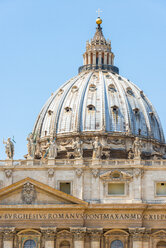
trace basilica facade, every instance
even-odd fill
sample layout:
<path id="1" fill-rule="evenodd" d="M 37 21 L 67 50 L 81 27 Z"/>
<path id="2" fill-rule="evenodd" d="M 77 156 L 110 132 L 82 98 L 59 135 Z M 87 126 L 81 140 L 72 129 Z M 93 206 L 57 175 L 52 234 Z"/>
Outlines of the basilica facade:
<path id="1" fill-rule="evenodd" d="M 70 79 L 55 92 L 50 97 L 38 115 L 34 128 L 27 138 L 28 145 L 28 151 L 23 160 L 14 160 L 14 144 L 10 138 L 4 142 L 6 150 L 7 160 L 0 160 L 0 248 L 162 248 L 166 247 L 166 164 L 165 155 L 166 149 L 164 135 L 159 118 L 153 106 L 142 90 L 130 81 L 119 74 L 119 70 L 114 64 L 114 56 L 111 46 L 111 41 L 104 38 L 101 25 L 102 21 L 99 17 L 96 21 L 97 25 L 94 37 L 86 43 L 86 50 L 83 56 L 83 65 L 79 69 L 78 75 Z"/>

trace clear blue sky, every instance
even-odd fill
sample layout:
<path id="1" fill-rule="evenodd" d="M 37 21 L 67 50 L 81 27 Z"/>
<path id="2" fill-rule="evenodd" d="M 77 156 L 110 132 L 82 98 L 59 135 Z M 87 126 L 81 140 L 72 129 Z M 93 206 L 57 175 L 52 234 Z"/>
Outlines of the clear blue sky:
<path id="1" fill-rule="evenodd" d="M 160 117 L 165 134 L 166 132 L 166 19 L 166 0 L 86 0 L 82 1 L 76 0 L 7 0 L 0 0 L 0 109 L 0 159 L 5 159 L 4 147 L 2 141 L 14 135 L 16 141 L 15 150 L 15 159 L 21 159 L 27 152 L 26 143 L 26 137 L 32 130 L 36 118 L 42 106 L 51 94 L 62 84 L 67 80 L 77 74 L 77 69 L 82 63 L 82 55 L 85 49 L 86 41 L 94 35 L 96 25 L 95 22 L 97 16 L 96 11 L 98 8 L 102 8 L 103 30 L 105 37 L 111 39 L 113 52 L 115 53 L 115 64 L 119 67 L 121 75 L 129 79 L 139 86 L 147 95 L 155 107 Z"/>

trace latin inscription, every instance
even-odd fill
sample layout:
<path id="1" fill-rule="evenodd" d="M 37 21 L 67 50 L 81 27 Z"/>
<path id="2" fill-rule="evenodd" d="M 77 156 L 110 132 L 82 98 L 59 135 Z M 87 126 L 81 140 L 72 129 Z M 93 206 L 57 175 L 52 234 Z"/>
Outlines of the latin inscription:
<path id="1" fill-rule="evenodd" d="M 54 220 L 52 221 L 59 220 L 64 220 L 62 219 L 69 220 L 95 220 L 110 221 L 117 220 L 121 221 L 126 220 L 142 220 L 153 221 L 157 220 L 166 221 L 166 214 L 143 214 L 145 215 L 131 213 L 133 214 L 110 214 L 105 213 L 97 214 L 91 214 L 63 213 L 49 213 L 45 214 L 39 213 L 35 214 L 31 213 L 7 213 L 5 214 L 0 214 L 0 220 Z"/>

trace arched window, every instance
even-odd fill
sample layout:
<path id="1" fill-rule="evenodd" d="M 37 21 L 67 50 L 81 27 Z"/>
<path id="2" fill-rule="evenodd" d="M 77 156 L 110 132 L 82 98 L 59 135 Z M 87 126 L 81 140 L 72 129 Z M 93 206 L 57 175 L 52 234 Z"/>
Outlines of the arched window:
<path id="1" fill-rule="evenodd" d="M 161 241 L 157 243 L 157 248 L 166 248 L 166 242 L 162 241 Z"/>
<path id="2" fill-rule="evenodd" d="M 111 247 L 109 248 L 123 248 L 123 243 L 119 240 L 115 240 L 111 243 Z"/>
<path id="3" fill-rule="evenodd" d="M 62 241 L 60 245 L 60 248 L 70 248 L 70 243 L 67 241 Z"/>
<path id="4" fill-rule="evenodd" d="M 34 240 L 28 239 L 30 240 L 25 241 L 24 246 L 24 248 L 36 248 L 36 244 Z"/>

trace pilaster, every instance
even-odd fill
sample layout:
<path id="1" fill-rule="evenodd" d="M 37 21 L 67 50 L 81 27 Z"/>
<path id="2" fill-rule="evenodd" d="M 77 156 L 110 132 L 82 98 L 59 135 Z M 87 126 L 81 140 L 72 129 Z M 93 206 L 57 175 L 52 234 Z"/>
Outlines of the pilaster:
<path id="1" fill-rule="evenodd" d="M 129 228 L 129 231 L 132 239 L 133 247 L 134 248 L 143 248 L 143 235 L 145 231 L 145 228 L 143 227 L 141 228 Z"/>
<path id="2" fill-rule="evenodd" d="M 55 246 L 55 242 L 56 228 L 51 228 L 47 227 L 49 228 L 45 227 L 47 228 L 41 228 L 41 231 L 43 235 L 43 241 L 45 248 L 49 247 L 50 248 L 54 248 Z"/>
<path id="3" fill-rule="evenodd" d="M 94 248 L 100 248 L 101 238 L 102 232 L 103 234 L 103 229 L 101 228 L 88 228 L 87 231 L 89 234 L 90 236 L 91 246 L 89 247 Z"/>
<path id="4" fill-rule="evenodd" d="M 86 228 L 81 227 L 79 228 L 70 228 L 70 230 L 73 234 L 74 240 L 73 244 L 74 242 L 74 248 L 84 248 L 84 241 L 86 230 Z"/>
<path id="5" fill-rule="evenodd" d="M 2 230 L 3 236 L 3 248 L 13 248 L 14 240 L 15 228 L 13 227 L 9 228 L 5 228 Z"/>

